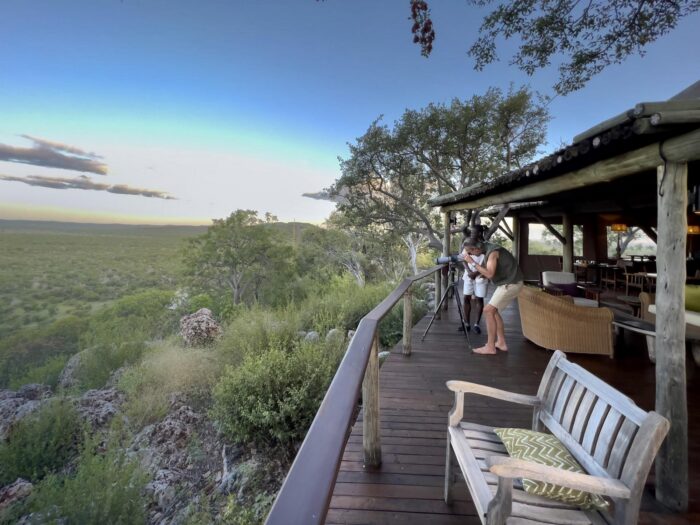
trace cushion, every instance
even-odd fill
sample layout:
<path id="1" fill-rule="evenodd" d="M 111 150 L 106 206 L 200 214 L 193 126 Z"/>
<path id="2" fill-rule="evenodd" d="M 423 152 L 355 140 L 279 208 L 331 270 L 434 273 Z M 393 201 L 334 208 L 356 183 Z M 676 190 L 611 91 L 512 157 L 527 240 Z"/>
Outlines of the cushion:
<path id="1" fill-rule="evenodd" d="M 685 285 L 685 309 L 697 312 L 700 312 L 700 285 Z"/>
<path id="2" fill-rule="evenodd" d="M 578 296 L 579 291 L 576 283 L 553 283 L 549 286 L 561 290 L 565 295 L 569 295 L 573 297 Z"/>
<path id="3" fill-rule="evenodd" d="M 575 459 L 554 435 L 518 428 L 495 428 L 494 431 L 502 441 L 510 456 L 517 459 L 522 459 L 549 466 L 560 468 L 568 471 L 582 473 L 586 473 Z M 608 503 L 602 496 L 534 480 L 522 479 L 523 489 L 530 494 L 542 496 L 586 509 L 608 510 Z"/>

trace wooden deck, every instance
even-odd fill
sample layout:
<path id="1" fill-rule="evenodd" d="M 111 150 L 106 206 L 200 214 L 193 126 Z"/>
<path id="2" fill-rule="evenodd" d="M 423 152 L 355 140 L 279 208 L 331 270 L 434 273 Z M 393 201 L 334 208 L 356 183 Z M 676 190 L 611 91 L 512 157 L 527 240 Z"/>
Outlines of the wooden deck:
<path id="1" fill-rule="evenodd" d="M 504 314 L 509 352 L 491 356 L 479 356 L 468 352 L 465 336 L 458 332 L 457 310 L 451 301 L 449 314 L 433 324 L 424 342 L 420 339 L 431 317 L 426 317 L 414 327 L 412 356 L 402 356 L 400 343 L 380 371 L 382 464 L 376 471 L 365 471 L 362 461 L 362 413 L 358 418 L 346 447 L 326 520 L 331 524 L 476 524 L 480 522 L 464 484 L 457 485 L 455 505 L 448 507 L 442 499 L 447 417 L 454 396 L 445 388 L 445 380 L 456 379 L 471 381 L 526 394 L 534 394 L 551 353 L 534 345 L 523 338 L 516 304 L 509 307 Z M 570 359 L 588 369 L 632 398 L 646 411 L 654 407 L 655 390 L 654 367 L 648 360 L 644 339 L 633 334 L 625 334 L 616 347 L 616 358 L 570 354 Z M 640 524 L 673 524 L 700 523 L 700 375 L 690 359 L 688 363 L 688 386 L 690 461 L 690 512 L 684 515 L 668 514 L 653 500 L 653 470 L 648 485 L 649 496 L 643 503 Z M 530 427 L 532 411 L 479 396 L 468 396 L 465 400 L 465 417 L 475 422 L 493 425 Z M 471 335 L 472 343 L 480 346 L 485 339 L 484 335 Z"/>

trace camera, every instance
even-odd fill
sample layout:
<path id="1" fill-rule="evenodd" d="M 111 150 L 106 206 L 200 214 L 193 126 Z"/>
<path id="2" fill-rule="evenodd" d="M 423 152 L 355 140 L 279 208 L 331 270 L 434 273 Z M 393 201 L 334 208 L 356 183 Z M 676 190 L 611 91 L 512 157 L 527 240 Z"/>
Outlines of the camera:
<path id="1" fill-rule="evenodd" d="M 452 254 L 445 256 L 440 256 L 436 258 L 436 264 L 453 264 L 461 262 L 464 260 L 464 256 L 461 254 Z"/>

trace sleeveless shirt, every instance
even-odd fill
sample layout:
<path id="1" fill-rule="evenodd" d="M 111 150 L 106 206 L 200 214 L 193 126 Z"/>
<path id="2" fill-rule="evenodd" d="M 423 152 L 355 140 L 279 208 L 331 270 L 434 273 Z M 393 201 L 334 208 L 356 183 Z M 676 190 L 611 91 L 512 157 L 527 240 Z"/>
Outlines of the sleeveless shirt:
<path id="1" fill-rule="evenodd" d="M 524 276 L 517 263 L 513 255 L 506 249 L 496 244 L 485 242 L 484 247 L 487 261 L 490 254 L 495 251 L 499 251 L 499 257 L 497 262 L 495 274 L 491 279 L 492 283 L 498 286 L 509 284 L 513 284 L 524 280 Z"/>

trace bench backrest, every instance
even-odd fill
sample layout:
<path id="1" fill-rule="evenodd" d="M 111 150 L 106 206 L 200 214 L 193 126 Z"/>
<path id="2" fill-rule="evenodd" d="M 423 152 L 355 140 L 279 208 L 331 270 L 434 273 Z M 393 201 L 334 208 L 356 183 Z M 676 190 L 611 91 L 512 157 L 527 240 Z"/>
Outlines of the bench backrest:
<path id="1" fill-rule="evenodd" d="M 581 367 L 568 361 L 562 352 L 556 351 L 551 359 L 540 384 L 538 395 L 543 401 L 541 408 L 535 412 L 533 426 L 537 430 L 543 425 L 563 443 L 589 474 L 621 480 L 633 493 L 629 502 L 616 502 L 616 513 L 627 514 L 638 511 L 642 490 L 653 460 L 668 430 L 669 422 L 655 412 L 646 412 L 640 408 L 629 398 Z"/>

